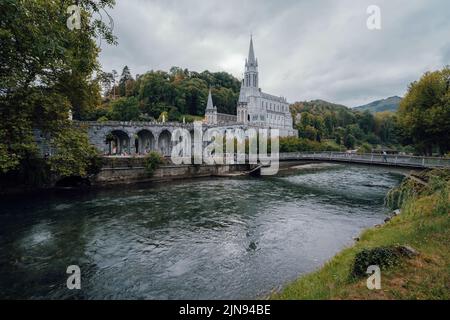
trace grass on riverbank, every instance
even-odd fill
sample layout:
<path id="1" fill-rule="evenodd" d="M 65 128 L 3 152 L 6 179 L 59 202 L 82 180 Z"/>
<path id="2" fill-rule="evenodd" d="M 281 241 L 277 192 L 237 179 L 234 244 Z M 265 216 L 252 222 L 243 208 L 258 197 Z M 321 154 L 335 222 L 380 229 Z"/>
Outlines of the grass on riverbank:
<path id="1" fill-rule="evenodd" d="M 428 186 L 404 202 L 402 208 L 402 213 L 381 227 L 366 230 L 355 245 L 342 251 L 323 266 L 320 270 L 300 278 L 286 287 L 280 293 L 275 293 L 269 298 L 276 299 L 450 299 L 450 200 L 449 195 L 450 185 L 449 172 L 447 171 L 438 183 L 431 181 Z M 350 271 L 356 254 L 365 248 L 371 248 L 398 245 L 409 245 L 421 253 L 416 257 L 410 259 L 404 258 L 399 265 L 386 270 L 381 269 L 381 290 L 369 290 L 366 285 L 367 277 L 357 280 L 351 280 Z M 432 171 L 429 176 L 434 176 Z"/>

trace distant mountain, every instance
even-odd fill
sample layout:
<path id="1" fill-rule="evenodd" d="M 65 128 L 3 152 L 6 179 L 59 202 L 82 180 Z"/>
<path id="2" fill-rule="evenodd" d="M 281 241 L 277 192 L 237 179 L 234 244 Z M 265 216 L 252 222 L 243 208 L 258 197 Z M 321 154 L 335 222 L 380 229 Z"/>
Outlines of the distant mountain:
<path id="1" fill-rule="evenodd" d="M 399 104 L 402 98 L 397 96 L 393 96 L 385 99 L 375 101 L 365 105 L 353 108 L 353 110 L 360 111 L 364 111 L 368 110 L 372 113 L 387 111 L 392 111 L 394 112 L 398 110 Z"/>

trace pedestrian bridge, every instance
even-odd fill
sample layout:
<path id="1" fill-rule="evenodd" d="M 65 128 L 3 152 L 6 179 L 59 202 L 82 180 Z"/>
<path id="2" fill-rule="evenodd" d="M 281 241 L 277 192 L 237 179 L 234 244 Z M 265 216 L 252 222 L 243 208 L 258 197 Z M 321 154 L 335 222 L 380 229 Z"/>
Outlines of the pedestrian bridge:
<path id="1" fill-rule="evenodd" d="M 450 168 L 450 158 L 436 157 L 423 157 L 419 156 L 397 155 L 369 154 L 362 154 L 339 152 L 298 152 L 294 153 L 280 153 L 279 161 L 301 161 L 299 160 L 334 162 L 355 163 L 401 167 L 420 168 Z"/>

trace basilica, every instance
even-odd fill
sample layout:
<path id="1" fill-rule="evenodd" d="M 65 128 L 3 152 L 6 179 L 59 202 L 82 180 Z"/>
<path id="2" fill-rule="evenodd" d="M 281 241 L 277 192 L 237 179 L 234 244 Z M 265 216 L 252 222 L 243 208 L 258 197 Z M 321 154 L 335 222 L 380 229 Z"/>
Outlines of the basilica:
<path id="1" fill-rule="evenodd" d="M 245 64 L 245 71 L 241 86 L 237 107 L 237 115 L 230 115 L 217 112 L 217 108 L 213 103 L 211 92 L 209 92 L 208 100 L 205 115 L 206 123 L 212 125 L 225 126 L 235 124 L 244 124 L 251 127 L 258 127 L 280 129 L 280 136 L 297 136 L 297 131 L 293 127 L 293 121 L 286 98 L 264 93 L 259 86 L 259 82 L 258 61 L 255 56 L 253 42 L 251 37 L 249 52 Z"/>

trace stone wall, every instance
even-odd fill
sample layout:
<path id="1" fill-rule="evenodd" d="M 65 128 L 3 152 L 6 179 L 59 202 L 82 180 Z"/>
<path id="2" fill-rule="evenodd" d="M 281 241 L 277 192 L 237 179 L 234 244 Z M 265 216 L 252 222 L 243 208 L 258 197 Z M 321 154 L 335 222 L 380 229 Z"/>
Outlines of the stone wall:
<path id="1" fill-rule="evenodd" d="M 212 166 L 204 165 L 165 165 L 155 170 L 153 176 L 149 176 L 146 171 L 143 158 L 106 158 L 105 161 L 106 162 L 100 173 L 91 181 L 93 185 L 101 186 L 119 184 L 125 184 L 143 182 L 157 182 L 184 179 L 203 177 L 218 176 L 234 172 L 247 171 L 251 167 L 248 165 L 216 165 Z"/>
<path id="2" fill-rule="evenodd" d="M 140 122 L 80 122 L 74 121 L 74 124 L 85 129 L 88 133 L 90 142 L 104 155 L 120 155 L 124 156 L 135 155 L 142 155 L 146 154 L 150 151 L 156 151 L 165 156 L 170 156 L 173 144 L 172 141 L 172 135 L 175 130 L 180 128 L 188 130 L 191 134 L 191 138 L 193 141 L 194 131 L 194 124 L 172 123 Z M 236 124 L 223 125 L 219 126 L 209 125 L 202 124 L 203 133 L 210 128 L 214 128 L 221 131 L 237 129 L 245 130 L 249 128 L 257 129 L 262 128 L 254 125 Z M 280 131 L 281 137 L 289 134 L 286 132 Z"/>

